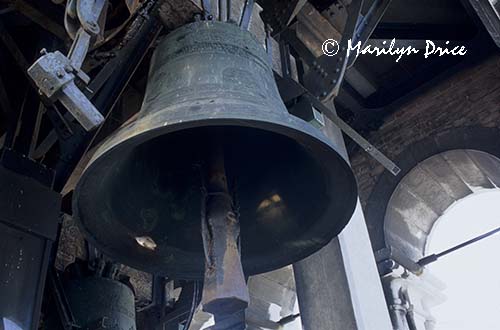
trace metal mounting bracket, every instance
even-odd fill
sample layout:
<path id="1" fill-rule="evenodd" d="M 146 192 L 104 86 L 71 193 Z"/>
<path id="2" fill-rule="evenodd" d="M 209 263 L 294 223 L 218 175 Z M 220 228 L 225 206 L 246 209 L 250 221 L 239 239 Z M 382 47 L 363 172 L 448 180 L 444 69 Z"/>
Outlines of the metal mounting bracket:
<path id="1" fill-rule="evenodd" d="M 75 84 L 74 80 L 77 76 L 88 81 L 82 72 L 75 75 L 74 72 L 78 72 L 79 69 L 74 68 L 70 60 L 58 51 L 47 53 L 38 59 L 28 70 L 28 74 L 33 80 L 40 90 L 40 93 L 52 99 L 58 99 L 84 128 L 88 131 L 92 130 L 103 122 L 104 118 Z"/>
<path id="2" fill-rule="evenodd" d="M 59 100 L 68 110 L 79 123 L 89 132 L 104 122 L 104 118 L 79 88 L 75 85 L 75 79 L 77 78 L 87 85 L 91 79 L 80 69 L 84 61 L 93 39 L 99 34 L 101 30 L 98 23 L 102 12 L 106 8 L 107 0 L 102 0 L 88 1 L 78 0 L 77 2 L 71 1 L 68 4 L 67 11 L 75 6 L 81 27 L 77 31 L 71 48 L 67 57 L 58 51 L 47 53 L 44 49 L 41 56 L 27 71 L 39 89 L 41 94 L 53 100 Z"/>
<path id="3" fill-rule="evenodd" d="M 395 176 L 399 174 L 401 170 L 397 165 L 364 138 L 338 116 L 335 111 L 326 106 L 319 98 L 314 96 L 301 84 L 290 77 L 285 78 L 276 73 L 275 74 L 280 91 L 286 90 L 288 95 L 282 95 L 286 104 L 290 100 L 301 97 L 306 98 L 313 108 L 329 119 L 343 131 L 348 136 L 374 158 L 390 172 Z M 316 114 L 313 115 L 317 118 Z"/>

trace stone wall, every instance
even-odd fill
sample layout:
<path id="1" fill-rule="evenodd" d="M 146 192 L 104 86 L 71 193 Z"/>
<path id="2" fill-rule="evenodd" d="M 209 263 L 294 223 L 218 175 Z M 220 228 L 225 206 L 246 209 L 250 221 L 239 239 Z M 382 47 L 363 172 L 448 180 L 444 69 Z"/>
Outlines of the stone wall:
<path id="1" fill-rule="evenodd" d="M 381 128 L 366 138 L 377 147 L 391 159 L 396 159 L 403 151 L 416 142 L 451 129 L 472 126 L 500 128 L 500 56 L 494 55 L 481 62 L 454 75 L 408 102 L 387 118 Z M 351 155 L 351 162 L 358 181 L 360 197 L 365 206 L 379 177 L 384 172 L 384 168 L 363 151 L 359 149 Z"/>

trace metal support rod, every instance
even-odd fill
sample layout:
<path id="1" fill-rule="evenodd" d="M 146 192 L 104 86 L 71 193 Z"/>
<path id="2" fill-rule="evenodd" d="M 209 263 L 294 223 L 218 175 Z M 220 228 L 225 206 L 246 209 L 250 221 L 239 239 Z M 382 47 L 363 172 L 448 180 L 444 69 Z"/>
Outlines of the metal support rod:
<path id="1" fill-rule="evenodd" d="M 40 101 L 38 109 L 35 123 L 29 149 L 29 154 L 28 152 L 29 157 L 33 159 L 33 155 L 38 142 L 40 130 L 43 118 L 46 110 L 43 104 Z"/>
<path id="2" fill-rule="evenodd" d="M 360 16 L 362 8 L 363 8 L 364 0 L 358 0 L 351 4 L 348 9 L 348 16 L 346 24 L 344 30 L 341 42 L 341 48 L 342 52 L 338 57 L 343 59 L 340 62 L 343 64 L 338 67 L 339 73 L 335 80 L 337 80 L 329 96 L 338 96 L 342 82 L 344 78 L 345 73 L 349 59 L 350 55 L 348 47 L 348 41 L 354 38 L 359 15 Z M 328 97 L 323 98 L 327 99 Z"/>
<path id="3" fill-rule="evenodd" d="M 212 152 L 208 157 L 208 162 L 206 172 L 206 193 L 204 197 L 202 211 L 202 234 L 206 259 L 204 285 L 202 299 L 203 310 L 214 315 L 214 319 L 223 319 L 247 308 L 249 301 L 249 295 L 243 271 L 239 249 L 239 239 L 240 229 L 238 219 L 233 209 L 233 199 L 229 193 L 224 161 L 224 152 L 220 137 L 216 137 L 212 142 L 212 146 L 207 149 Z"/>
<path id="4" fill-rule="evenodd" d="M 327 117 L 357 144 L 361 147 L 374 158 L 391 173 L 395 176 L 399 174 L 401 170 L 398 166 L 374 146 L 370 143 L 339 117 L 336 113 L 323 104 L 320 100 L 312 95 L 311 92 L 298 82 L 291 78 L 287 78 L 286 83 L 289 88 L 296 91 L 297 96 L 306 96 L 311 102 L 312 106 Z M 280 75 L 275 75 L 280 80 L 284 79 Z"/>
<path id="5" fill-rule="evenodd" d="M 57 133 L 53 129 L 38 145 L 33 151 L 31 155 L 31 158 L 36 160 L 42 157 L 55 145 L 58 140 L 58 138 Z"/>
<path id="6" fill-rule="evenodd" d="M 347 135 L 352 139 L 369 154 L 374 158 L 381 164 L 390 172 L 395 176 L 399 174 L 401 170 L 396 164 L 365 139 L 351 127 L 345 122 L 335 113 L 322 104 L 319 100 L 314 99 L 313 103 L 315 107 L 319 110 L 334 123 Z"/>
<path id="7" fill-rule="evenodd" d="M 363 48 L 367 42 L 389 6 L 392 0 L 376 0 L 372 5 L 364 17 L 358 21 L 357 27 L 352 40 L 352 44 L 355 45 L 360 41 Z M 349 56 L 348 61 L 347 68 L 351 67 L 354 63 L 356 59 L 356 56 Z"/>
<path id="8" fill-rule="evenodd" d="M 486 28 L 488 32 L 497 46 L 500 47 L 500 28 L 499 9 L 499 5 L 498 1 L 488 0 L 462 0 L 462 4 L 467 8 L 466 4 L 469 4 L 475 11 Z"/>
<path id="9" fill-rule="evenodd" d="M 211 15 L 211 1 L 209 0 L 202 0 L 202 6 L 204 14 L 204 19 L 209 19 Z"/>
<path id="10" fill-rule="evenodd" d="M 77 33 L 74 41 L 68 54 L 68 58 L 69 58 L 74 69 L 80 70 L 85 59 L 91 43 L 91 35 L 82 28 L 80 28 Z"/>
<path id="11" fill-rule="evenodd" d="M 218 3 L 219 3 L 218 7 L 219 9 L 218 13 L 219 19 L 220 21 L 224 22 L 229 20 L 230 8 L 230 0 L 219 0 Z"/>
<path id="12" fill-rule="evenodd" d="M 270 25 L 266 24 L 265 28 L 266 36 L 265 44 L 266 46 L 266 51 L 268 55 L 269 63 L 272 67 L 273 63 L 273 56 L 272 41 L 272 37 L 271 35 L 272 31 L 272 27 L 271 29 Z"/>
<path id="13" fill-rule="evenodd" d="M 439 253 L 430 255 L 425 257 L 421 259 L 417 262 L 420 266 L 424 266 L 434 262 L 438 260 L 439 258 L 455 251 L 463 248 L 469 245 L 484 239 L 497 233 L 500 232 L 500 227 L 499 227 L 495 229 L 459 244 Z"/>
<path id="14" fill-rule="evenodd" d="M 291 67 L 292 67 L 290 59 L 290 50 L 289 45 L 282 40 L 279 43 L 280 51 L 281 71 L 283 77 L 286 78 L 291 78 L 291 71 L 292 73 Z"/>
<path id="15" fill-rule="evenodd" d="M 40 103 L 38 95 L 30 86 L 27 86 L 21 108 L 18 114 L 16 128 L 12 135 L 11 145 L 16 151 L 25 155 L 29 155 L 29 154 L 34 137 L 38 134 L 37 129 L 37 123 L 40 118 L 39 115 Z M 11 122 L 15 123 L 16 121 Z"/>
<path id="16" fill-rule="evenodd" d="M 241 29 L 246 30 L 250 29 L 249 28 L 250 22 L 252 16 L 254 4 L 254 0 L 246 0 L 245 2 L 240 21 L 240 25 Z"/>

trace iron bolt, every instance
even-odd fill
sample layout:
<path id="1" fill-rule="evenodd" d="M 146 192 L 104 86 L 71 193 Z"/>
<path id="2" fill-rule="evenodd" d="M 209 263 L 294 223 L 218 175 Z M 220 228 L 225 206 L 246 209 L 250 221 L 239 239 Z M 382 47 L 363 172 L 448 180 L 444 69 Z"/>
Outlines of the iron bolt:
<path id="1" fill-rule="evenodd" d="M 56 73 L 57 77 L 61 78 L 64 77 L 64 72 L 60 70 L 59 69 Z"/>
<path id="2" fill-rule="evenodd" d="M 99 31 L 99 27 L 96 23 L 96 22 L 88 20 L 89 21 L 86 21 L 87 24 L 91 32 L 97 34 Z"/>

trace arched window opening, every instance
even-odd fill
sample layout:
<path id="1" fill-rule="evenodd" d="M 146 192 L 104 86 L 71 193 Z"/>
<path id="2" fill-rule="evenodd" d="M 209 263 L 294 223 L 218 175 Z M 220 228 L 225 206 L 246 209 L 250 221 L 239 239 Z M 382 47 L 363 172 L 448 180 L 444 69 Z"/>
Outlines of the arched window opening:
<path id="1" fill-rule="evenodd" d="M 500 295 L 500 235 L 497 234 L 463 248 L 441 258 L 435 262 L 426 266 L 426 270 L 446 284 L 446 288 L 442 291 L 447 298 L 445 302 L 432 308 L 432 313 L 436 321 L 434 330 L 469 330 L 473 329 L 490 330 L 498 329 L 498 316 L 500 312 L 500 305 L 497 300 Z M 426 255 L 440 252 L 496 228 L 500 226 L 500 189 L 485 189 L 469 195 L 450 206 L 434 225 L 427 240 Z"/>
<path id="2" fill-rule="evenodd" d="M 499 236 L 491 237 L 453 254 L 442 257 L 437 261 L 422 268 L 417 263 L 423 258 L 437 252 L 441 252 L 500 226 L 500 159 L 490 154 L 476 150 L 456 149 L 437 154 L 420 162 L 402 178 L 394 190 L 386 209 L 384 223 L 385 242 L 390 255 L 389 264 L 391 268 L 385 272 L 382 279 L 394 329 L 429 330 L 467 330 L 476 329 L 487 330 L 498 329 L 487 315 L 497 315 L 500 311 L 500 305 L 484 298 L 500 295 L 500 261 L 496 262 L 496 251 L 500 251 L 500 246 L 487 248 L 469 257 L 464 256 L 493 241 L 499 242 Z M 443 275 L 438 269 L 443 267 L 451 270 Z M 446 266 L 447 261 L 457 259 L 455 264 Z M 496 294 L 492 289 L 499 289 Z"/>

